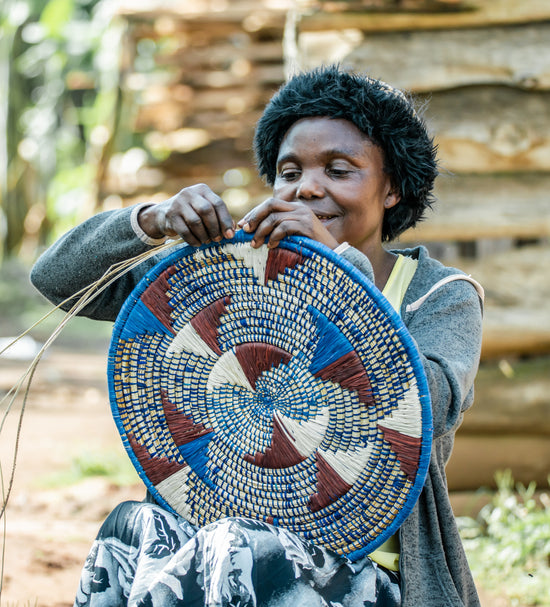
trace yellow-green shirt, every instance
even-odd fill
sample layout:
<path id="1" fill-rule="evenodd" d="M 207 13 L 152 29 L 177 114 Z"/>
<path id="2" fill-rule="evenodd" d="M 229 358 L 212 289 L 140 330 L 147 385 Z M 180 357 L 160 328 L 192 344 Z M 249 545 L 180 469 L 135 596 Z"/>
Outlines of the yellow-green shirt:
<path id="1" fill-rule="evenodd" d="M 394 309 L 400 314 L 400 309 L 407 289 L 417 268 L 418 261 L 410 257 L 398 255 L 392 271 L 382 292 Z"/>
<path id="2" fill-rule="evenodd" d="M 386 284 L 382 292 L 394 309 L 400 314 L 400 309 L 405 293 L 416 270 L 418 262 L 414 259 L 399 254 Z M 368 556 L 378 564 L 392 571 L 399 571 L 399 552 L 400 548 L 399 543 L 398 534 L 396 533 Z"/>

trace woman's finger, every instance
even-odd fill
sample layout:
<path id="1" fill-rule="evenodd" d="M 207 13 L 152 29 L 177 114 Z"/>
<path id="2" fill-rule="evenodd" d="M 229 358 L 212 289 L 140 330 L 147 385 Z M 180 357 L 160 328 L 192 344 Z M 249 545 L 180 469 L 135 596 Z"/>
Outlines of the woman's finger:
<path id="1" fill-rule="evenodd" d="M 224 201 L 212 191 L 210 190 L 204 193 L 202 198 L 196 198 L 192 203 L 193 208 L 198 215 L 202 220 L 208 234 L 212 240 L 216 241 L 222 238 L 232 238 L 234 235 L 234 221 Z"/>
<path id="2" fill-rule="evenodd" d="M 234 222 L 223 200 L 204 184 L 198 184 L 183 189 L 172 198 L 160 204 L 163 213 L 160 217 L 159 222 L 164 233 L 169 236 L 178 235 L 191 245 L 196 246 L 226 237 L 231 238 L 234 234 Z"/>
<path id="3" fill-rule="evenodd" d="M 311 231 L 309 227 L 308 217 L 295 208 L 292 211 L 271 213 L 257 225 L 252 242 L 252 247 L 259 247 L 269 239 L 268 247 L 272 248 L 276 247 L 285 236 L 298 234 L 305 236 L 309 236 Z"/>
<path id="4" fill-rule="evenodd" d="M 261 203 L 250 211 L 238 222 L 238 226 L 247 232 L 254 232 L 258 227 L 262 223 L 273 213 L 284 212 L 290 212 L 296 209 L 296 205 L 279 199 L 270 198 Z"/>
<path id="5" fill-rule="evenodd" d="M 221 232 L 221 236 L 227 238 L 233 238 L 235 231 L 235 222 L 229 211 L 227 205 L 222 199 L 213 192 L 211 190 L 207 197 L 211 203 L 216 213 L 218 221 L 217 224 Z"/>
<path id="6" fill-rule="evenodd" d="M 183 238 L 189 245 L 196 246 L 209 242 L 210 238 L 206 230 L 201 218 L 189 204 L 175 209 L 170 209 L 166 216 L 167 223 L 167 227 L 175 232 Z"/>

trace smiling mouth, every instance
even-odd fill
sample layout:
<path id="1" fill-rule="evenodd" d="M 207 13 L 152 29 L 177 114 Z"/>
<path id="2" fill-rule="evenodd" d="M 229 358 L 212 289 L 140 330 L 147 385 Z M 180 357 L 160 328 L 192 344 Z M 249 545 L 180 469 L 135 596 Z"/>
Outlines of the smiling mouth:
<path id="1" fill-rule="evenodd" d="M 327 222 L 337 217 L 336 215 L 324 215 L 316 214 L 317 219 L 318 219 L 322 222 Z"/>

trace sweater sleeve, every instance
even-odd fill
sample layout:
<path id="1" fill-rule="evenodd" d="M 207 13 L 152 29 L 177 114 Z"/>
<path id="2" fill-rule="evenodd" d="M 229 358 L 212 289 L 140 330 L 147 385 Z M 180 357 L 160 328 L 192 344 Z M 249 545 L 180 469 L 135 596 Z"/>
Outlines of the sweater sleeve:
<path id="1" fill-rule="evenodd" d="M 480 358 L 482 329 L 482 306 L 479 295 L 474 287 L 464 280 L 456 280 L 442 286 L 429 295 L 419 308 L 405 313 L 404 320 L 419 350 L 427 377 L 432 404 L 434 428 L 434 438 L 456 431 L 462 420 L 463 414 L 473 403 L 473 386 Z"/>
<path id="2" fill-rule="evenodd" d="M 131 220 L 132 207 L 99 213 L 68 232 L 41 255 L 31 271 L 30 278 L 33 285 L 47 298 L 56 305 L 68 299 L 62 307 L 67 311 L 77 299 L 70 300 L 74 294 L 98 280 L 112 265 L 151 250 L 151 246 L 139 239 L 132 227 Z M 160 256 L 153 256 L 118 279 L 81 311 L 81 315 L 94 319 L 114 321 L 125 300 L 144 274 L 159 261 Z"/>

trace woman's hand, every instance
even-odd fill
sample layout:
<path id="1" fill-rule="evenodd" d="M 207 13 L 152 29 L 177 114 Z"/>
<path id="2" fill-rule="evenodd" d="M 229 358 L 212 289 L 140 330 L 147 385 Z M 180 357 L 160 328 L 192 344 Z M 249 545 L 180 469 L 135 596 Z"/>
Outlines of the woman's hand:
<path id="1" fill-rule="evenodd" d="M 234 236 L 235 224 L 223 200 L 204 184 L 198 184 L 183 189 L 173 197 L 163 202 L 146 207 L 138 214 L 138 222 L 146 234 L 153 238 L 172 237 L 182 237 L 188 245 L 196 246 Z"/>
<path id="2" fill-rule="evenodd" d="M 275 248 L 285 236 L 296 235 L 306 236 L 333 249 L 340 244 L 330 233 L 323 223 L 307 205 L 299 202 L 288 202 L 271 197 L 253 209 L 237 223 L 246 232 L 255 232 L 251 243 L 254 248 L 259 247 L 268 239 L 268 248 Z"/>

